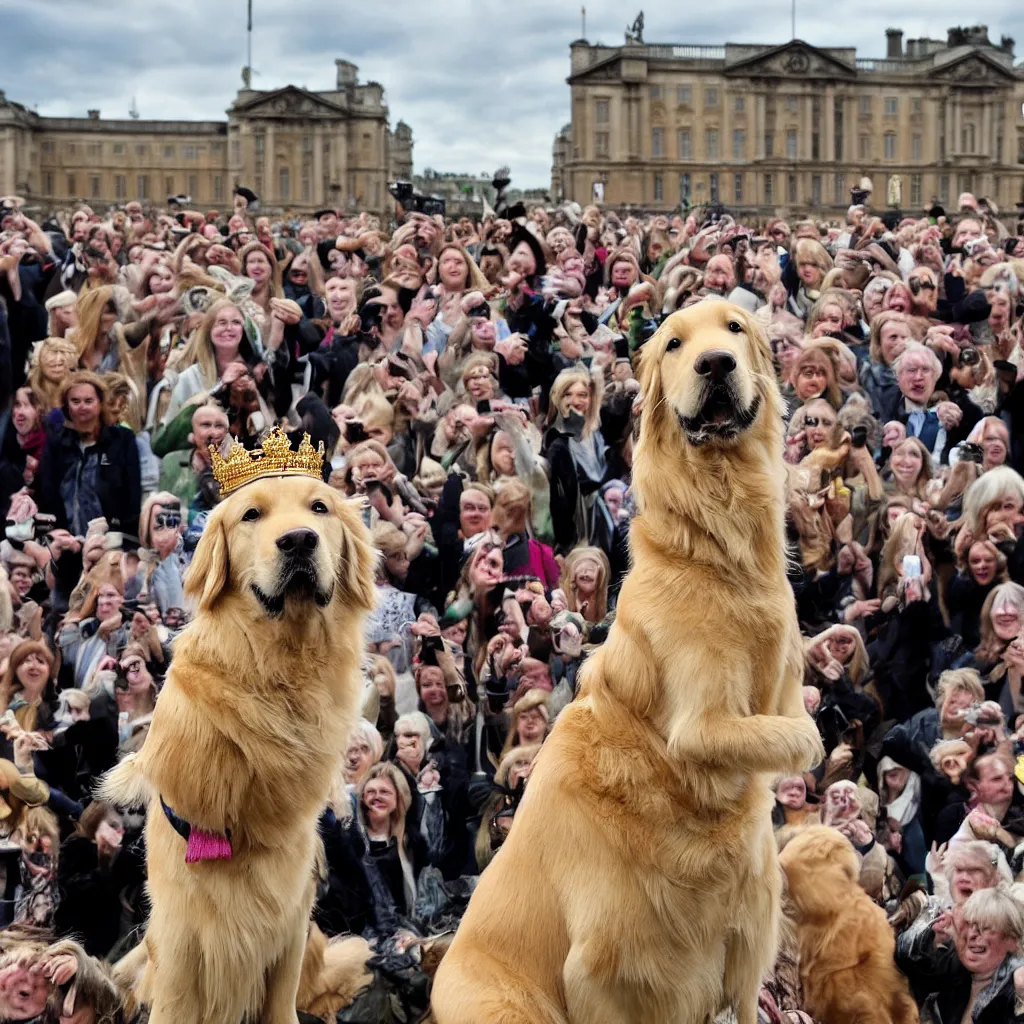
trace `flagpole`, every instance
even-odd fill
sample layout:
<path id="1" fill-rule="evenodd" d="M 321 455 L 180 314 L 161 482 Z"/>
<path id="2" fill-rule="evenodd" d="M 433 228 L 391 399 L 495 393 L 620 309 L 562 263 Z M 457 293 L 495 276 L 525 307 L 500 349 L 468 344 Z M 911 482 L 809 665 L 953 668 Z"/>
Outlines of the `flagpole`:
<path id="1" fill-rule="evenodd" d="M 796 23 L 796 0 L 791 0 L 791 39 L 796 40 L 796 35 L 795 25 Z"/>
<path id="2" fill-rule="evenodd" d="M 252 0 L 248 0 L 247 5 L 247 67 L 251 69 L 252 65 L 251 49 L 252 45 Z"/>

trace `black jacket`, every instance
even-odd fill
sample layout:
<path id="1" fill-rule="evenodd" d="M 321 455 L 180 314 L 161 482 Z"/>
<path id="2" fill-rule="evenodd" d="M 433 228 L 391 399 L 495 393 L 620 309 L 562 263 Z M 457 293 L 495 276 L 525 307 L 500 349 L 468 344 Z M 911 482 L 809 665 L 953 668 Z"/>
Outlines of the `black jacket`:
<path id="1" fill-rule="evenodd" d="M 73 529 L 73 520 L 87 457 L 95 455 L 98 460 L 96 479 L 97 496 L 109 529 L 137 538 L 139 517 L 142 501 L 139 457 L 134 434 L 127 427 L 107 426 L 103 428 L 95 445 L 83 452 L 79 445 L 77 433 L 66 425 L 61 432 L 47 441 L 39 471 L 38 505 L 40 512 L 54 515 L 60 528 Z"/>

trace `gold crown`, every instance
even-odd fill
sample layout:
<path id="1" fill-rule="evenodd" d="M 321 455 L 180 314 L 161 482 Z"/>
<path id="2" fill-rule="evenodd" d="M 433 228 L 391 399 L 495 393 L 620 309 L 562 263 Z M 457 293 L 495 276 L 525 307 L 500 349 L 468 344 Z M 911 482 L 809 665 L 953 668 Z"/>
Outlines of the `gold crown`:
<path id="1" fill-rule="evenodd" d="M 275 427 L 264 440 L 261 448 L 251 453 L 235 440 L 226 460 L 213 445 L 209 446 L 213 475 L 220 485 L 222 497 L 246 484 L 263 477 L 301 475 L 321 480 L 324 457 L 324 445 L 321 440 L 317 451 L 312 447 L 308 433 L 303 435 L 303 439 L 297 451 L 292 451 L 288 437 L 280 427 Z"/>

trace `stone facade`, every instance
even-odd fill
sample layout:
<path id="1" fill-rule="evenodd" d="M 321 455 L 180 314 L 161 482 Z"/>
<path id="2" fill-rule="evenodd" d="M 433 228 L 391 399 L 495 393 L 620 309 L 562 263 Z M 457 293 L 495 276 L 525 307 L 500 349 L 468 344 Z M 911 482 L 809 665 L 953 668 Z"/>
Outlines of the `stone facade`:
<path id="1" fill-rule="evenodd" d="M 934 198 L 949 207 L 963 190 L 990 197 L 1009 213 L 1024 197 L 1024 68 L 1014 65 L 1013 40 L 990 43 L 986 27 L 951 30 L 946 41 L 923 39 L 904 41 L 899 30 L 888 30 L 888 57 L 875 60 L 859 59 L 853 48 L 819 48 L 798 39 L 780 46 L 728 44 L 724 46 L 651 45 L 629 41 L 623 46 L 598 46 L 581 39 L 571 44 L 571 123 L 555 137 L 552 188 L 553 196 L 590 204 L 602 184 L 605 205 L 670 211 L 684 200 L 693 206 L 718 201 L 731 209 L 763 213 L 846 209 L 851 186 L 867 175 L 874 184 L 872 206 L 887 206 L 890 180 L 899 178 L 901 208 L 918 211 Z"/>
<path id="2" fill-rule="evenodd" d="M 105 120 L 94 110 L 85 118 L 44 118 L 0 94 L 0 194 L 19 194 L 40 205 L 58 205 L 81 199 L 98 206 L 135 200 L 163 205 L 169 195 L 188 194 L 196 207 L 228 207 L 235 184 L 247 185 L 261 197 L 263 210 L 309 211 L 325 206 L 382 213 L 391 206 L 386 187 L 391 179 L 412 177 L 412 130 L 402 121 L 391 132 L 381 84 L 359 83 L 356 65 L 338 59 L 335 90 L 312 92 L 291 85 L 264 92 L 243 87 L 228 110 L 226 122 Z"/>

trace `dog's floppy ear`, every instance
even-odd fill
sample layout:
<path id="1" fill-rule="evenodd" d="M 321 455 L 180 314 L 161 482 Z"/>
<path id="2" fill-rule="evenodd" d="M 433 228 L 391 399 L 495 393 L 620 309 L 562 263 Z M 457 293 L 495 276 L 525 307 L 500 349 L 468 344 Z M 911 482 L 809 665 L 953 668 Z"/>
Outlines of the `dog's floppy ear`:
<path id="1" fill-rule="evenodd" d="M 215 513 L 209 519 L 183 581 L 185 595 L 196 607 L 198 611 L 206 611 L 211 608 L 227 584 L 229 576 L 229 563 L 227 537 L 222 518 Z"/>
<path id="2" fill-rule="evenodd" d="M 345 524 L 340 561 L 337 573 L 338 584 L 356 607 L 366 611 L 372 610 L 376 603 L 375 577 L 379 555 L 362 520 L 362 500 L 346 501 L 335 493 L 334 502 L 337 512 Z"/>

